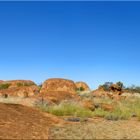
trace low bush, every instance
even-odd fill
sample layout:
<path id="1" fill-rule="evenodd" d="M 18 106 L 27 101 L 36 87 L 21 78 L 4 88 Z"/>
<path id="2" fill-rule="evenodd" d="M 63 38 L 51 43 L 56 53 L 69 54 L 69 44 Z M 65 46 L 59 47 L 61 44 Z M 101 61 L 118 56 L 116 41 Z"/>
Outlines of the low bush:
<path id="1" fill-rule="evenodd" d="M 94 111 L 92 111 L 81 106 L 76 102 L 72 101 L 68 102 L 69 101 L 63 102 L 62 102 L 58 105 L 50 106 L 46 106 L 40 105 L 39 107 L 44 111 L 48 112 L 57 116 L 65 116 L 82 117 L 100 117 L 104 118 L 108 120 L 114 120 L 112 121 L 121 120 L 127 120 L 133 117 L 137 117 L 140 121 L 140 99 L 138 98 L 127 98 L 129 99 L 118 101 L 113 101 L 109 99 L 93 99 L 95 104 L 99 105 Z M 107 111 L 102 108 L 101 108 L 100 104 L 102 104 L 103 103 L 111 104 L 114 106 L 114 110 L 108 111 Z"/>
<path id="2" fill-rule="evenodd" d="M 23 86 L 23 83 L 17 83 L 18 88 L 19 87 Z"/>
<path id="3" fill-rule="evenodd" d="M 10 85 L 9 83 L 4 83 L 6 84 L 1 84 L 0 87 L 0 89 L 8 89 Z"/>
<path id="4" fill-rule="evenodd" d="M 93 113 L 95 117 L 103 117 L 107 116 L 107 115 L 109 112 L 102 110 L 104 109 L 99 108 L 95 109 L 95 111 Z"/>
<path id="5" fill-rule="evenodd" d="M 131 118 L 131 114 L 128 109 L 124 109 L 124 110 L 120 108 L 116 108 L 114 111 L 109 113 L 105 115 L 105 119 L 110 120 L 127 120 Z"/>
<path id="6" fill-rule="evenodd" d="M 73 102 L 67 103 L 68 102 L 63 102 L 58 105 L 45 107 L 41 108 L 44 109 L 42 110 L 48 112 L 57 116 L 68 116 L 83 117 L 93 117 L 93 112 L 88 109 L 86 109 L 77 104 L 78 103 Z"/>
<path id="7" fill-rule="evenodd" d="M 82 91 L 86 90 L 82 87 L 80 87 L 75 90 L 77 91 Z"/>

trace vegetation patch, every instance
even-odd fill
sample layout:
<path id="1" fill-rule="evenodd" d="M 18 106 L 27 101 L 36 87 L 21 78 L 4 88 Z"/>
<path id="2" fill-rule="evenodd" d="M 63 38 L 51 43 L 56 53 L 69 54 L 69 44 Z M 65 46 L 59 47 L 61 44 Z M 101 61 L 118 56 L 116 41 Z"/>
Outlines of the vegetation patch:
<path id="1" fill-rule="evenodd" d="M 42 110 L 48 112 L 57 116 L 67 116 L 82 117 L 93 117 L 93 112 L 88 109 L 86 109 L 82 107 L 79 105 L 77 104 L 79 103 L 72 102 L 68 103 L 70 102 L 63 102 L 58 105 L 45 107 L 44 106 L 40 106 Z"/>
<path id="2" fill-rule="evenodd" d="M 86 90 L 82 87 L 80 87 L 76 89 L 76 91 L 80 91 L 78 92 L 83 91 Z"/>
<path id="3" fill-rule="evenodd" d="M 0 89 L 8 89 L 10 85 L 9 83 L 4 83 L 6 84 L 1 84 L 0 87 Z"/>
<path id="4" fill-rule="evenodd" d="M 95 110 L 93 111 L 90 110 L 81 106 L 77 103 L 79 102 L 69 101 L 71 102 L 65 101 L 67 102 L 61 102 L 59 105 L 51 106 L 46 105 L 48 106 L 39 105 L 40 109 L 41 109 L 44 111 L 48 112 L 57 116 L 64 116 L 83 117 L 102 117 L 108 120 L 127 120 L 133 117 L 137 117 L 140 121 L 140 98 L 134 97 L 130 97 L 124 100 L 116 101 L 109 98 L 93 98 L 90 92 L 86 92 L 82 94 L 78 93 L 82 100 L 86 100 L 88 99 L 92 101 L 95 105 Z M 110 110 L 104 110 L 106 109 L 102 108 L 102 104 L 105 104 L 112 105 L 114 109 Z"/>
<path id="5" fill-rule="evenodd" d="M 120 108 L 116 108 L 113 112 L 109 113 L 108 113 L 105 115 L 105 119 L 110 120 L 115 120 L 113 121 L 118 120 L 127 120 L 131 118 L 131 114 L 128 109 L 124 109 L 124 110 Z"/>
<path id="6" fill-rule="evenodd" d="M 95 109 L 94 114 L 95 117 L 104 117 L 108 115 L 109 113 L 109 112 L 102 110 L 104 109 L 99 108 L 97 109 Z"/>

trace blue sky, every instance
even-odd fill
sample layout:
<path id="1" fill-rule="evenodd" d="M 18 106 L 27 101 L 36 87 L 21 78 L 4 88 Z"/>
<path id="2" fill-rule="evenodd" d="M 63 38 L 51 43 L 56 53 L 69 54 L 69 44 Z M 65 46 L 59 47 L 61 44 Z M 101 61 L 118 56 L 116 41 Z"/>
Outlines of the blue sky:
<path id="1" fill-rule="evenodd" d="M 38 83 L 40 83 L 49 78 L 58 77 L 69 79 L 76 81 L 84 81 L 88 83 L 91 88 L 95 88 L 107 81 L 117 82 L 118 81 L 122 81 L 125 85 L 129 85 L 133 84 L 140 85 L 140 80 L 139 76 L 140 72 L 140 17 L 140 2 L 65 2 L 50 2 L 0 2 L 0 66 L 0 79 L 8 80 L 13 79 L 30 79 Z"/>

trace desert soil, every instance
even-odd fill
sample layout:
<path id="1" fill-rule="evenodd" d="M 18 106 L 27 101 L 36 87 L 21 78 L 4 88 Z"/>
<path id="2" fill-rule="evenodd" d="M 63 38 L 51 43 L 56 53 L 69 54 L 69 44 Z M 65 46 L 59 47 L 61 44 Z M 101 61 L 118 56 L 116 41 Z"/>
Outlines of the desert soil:
<path id="1" fill-rule="evenodd" d="M 140 121 L 136 120 L 137 119 L 128 120 L 114 121 L 110 121 L 102 119 L 96 119 L 90 122 L 85 122 L 74 124 L 66 125 L 62 127 L 55 127 L 51 128 L 49 138 L 52 139 L 139 139 L 140 137 Z"/>
<path id="2" fill-rule="evenodd" d="M 63 118 L 59 118 L 47 113 L 44 113 L 36 109 L 20 105 L 8 104 L 4 104 L 0 103 L 0 139 L 139 139 L 140 137 L 140 120 L 139 122 L 136 118 L 130 119 L 132 120 L 110 121 L 99 118 L 93 118 L 86 122 L 66 122 L 61 119 Z"/>
<path id="3" fill-rule="evenodd" d="M 55 124 L 59 124 L 59 119 L 57 119 L 51 115 L 46 113 L 44 114 L 37 110 L 29 107 L 27 107 L 20 105 L 8 104 L 4 104 L 0 103 L 0 139 L 47 139 L 48 137 L 48 132 L 51 125 L 52 127 L 53 123 Z"/>

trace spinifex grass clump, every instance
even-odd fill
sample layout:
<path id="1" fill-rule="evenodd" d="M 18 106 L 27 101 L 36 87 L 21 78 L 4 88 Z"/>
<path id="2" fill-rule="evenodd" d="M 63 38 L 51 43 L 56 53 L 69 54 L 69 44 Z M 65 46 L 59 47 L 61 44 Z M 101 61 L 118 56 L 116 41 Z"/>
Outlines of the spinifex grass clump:
<path id="1" fill-rule="evenodd" d="M 97 109 L 95 109 L 94 113 L 93 113 L 95 117 L 105 117 L 109 112 L 102 110 L 104 109 L 99 108 Z"/>
<path id="2" fill-rule="evenodd" d="M 132 97 L 125 100 L 122 100 L 115 103 L 114 104 L 115 108 L 113 112 L 108 113 L 105 117 L 106 119 L 113 120 L 125 120 L 129 119 L 133 117 L 138 117 L 139 119 L 140 115 L 140 99 L 138 98 Z"/>
<path id="3" fill-rule="evenodd" d="M 0 84 L 0 89 L 8 89 L 10 85 L 9 83 L 4 83 L 6 84 Z"/>
<path id="4" fill-rule="evenodd" d="M 73 102 L 61 102 L 63 103 L 58 104 L 60 105 L 50 106 L 43 108 L 44 111 L 48 112 L 57 116 L 68 116 L 83 117 L 93 117 L 93 112 L 88 109 L 86 109 L 82 107 L 77 103 Z"/>
<path id="5" fill-rule="evenodd" d="M 129 113 L 130 112 L 132 117 L 136 117 L 140 118 L 140 98 L 132 97 L 134 98 L 130 98 L 127 100 L 125 100 L 121 102 L 123 105 L 129 109 Z"/>
<path id="6" fill-rule="evenodd" d="M 116 101 L 108 99 L 93 99 L 94 103 L 99 105 L 94 111 L 92 111 L 81 106 L 80 105 L 78 102 L 70 101 L 61 102 L 59 105 L 49 106 L 39 106 L 41 109 L 52 114 L 59 116 L 66 116 L 83 117 L 100 117 L 104 118 L 108 120 L 127 120 L 133 117 L 137 117 L 140 121 L 140 99 L 138 98 L 129 98 L 124 100 L 118 101 Z M 100 106 L 103 103 L 113 105 L 114 109 L 109 111 L 105 110 Z"/>
<path id="7" fill-rule="evenodd" d="M 127 120 L 131 118 L 131 114 L 128 109 L 124 109 L 124 110 L 120 108 L 116 108 L 114 111 L 105 115 L 105 119 L 110 120 Z"/>
<path id="8" fill-rule="evenodd" d="M 103 117 L 108 120 L 127 120 L 133 117 L 138 117 L 140 120 L 140 99 L 138 98 L 127 98 L 129 99 L 119 101 L 115 101 L 111 100 L 113 101 L 106 99 L 98 99 L 94 100 L 96 104 L 97 103 L 100 103 L 98 104 L 103 103 L 112 104 L 114 106 L 114 110 L 112 111 L 106 111 L 101 108 L 99 108 L 95 109 L 94 114 L 94 116 L 101 117 Z"/>

